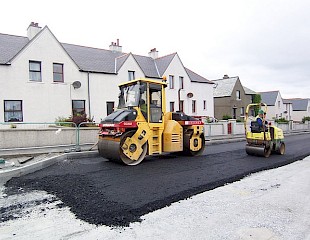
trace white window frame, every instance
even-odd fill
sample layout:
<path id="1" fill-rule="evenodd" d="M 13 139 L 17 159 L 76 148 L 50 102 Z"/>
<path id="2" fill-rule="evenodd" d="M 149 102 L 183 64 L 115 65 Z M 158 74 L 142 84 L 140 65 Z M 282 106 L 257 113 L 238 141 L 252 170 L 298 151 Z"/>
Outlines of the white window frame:
<path id="1" fill-rule="evenodd" d="M 38 82 L 42 82 L 42 70 L 41 61 L 37 61 L 31 60 L 29 62 L 29 81 Z M 39 66 L 39 69 L 36 69 L 36 67 L 32 66 L 32 64 L 35 65 Z"/>
<path id="2" fill-rule="evenodd" d="M 236 90 L 236 98 L 237 100 L 241 100 L 241 91 L 240 90 Z"/>
<path id="3" fill-rule="evenodd" d="M 174 75 L 169 75 L 169 89 L 174 89 Z"/>
<path id="4" fill-rule="evenodd" d="M 130 81 L 135 79 L 135 71 L 130 71 L 129 69 L 128 74 L 128 80 Z"/>
<path id="5" fill-rule="evenodd" d="M 174 112 L 175 110 L 175 102 L 170 102 L 169 107 L 170 105 L 170 112 Z"/>
<path id="6" fill-rule="evenodd" d="M 203 100 L 203 110 L 207 110 L 207 101 L 205 100 Z"/>
<path id="7" fill-rule="evenodd" d="M 196 100 L 192 100 L 192 113 L 196 113 L 197 111 Z"/>

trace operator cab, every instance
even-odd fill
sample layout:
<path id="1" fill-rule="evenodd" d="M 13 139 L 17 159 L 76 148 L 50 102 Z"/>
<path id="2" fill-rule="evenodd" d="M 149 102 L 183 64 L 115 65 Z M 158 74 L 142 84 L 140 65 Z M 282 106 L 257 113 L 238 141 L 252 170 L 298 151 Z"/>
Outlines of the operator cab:
<path id="1" fill-rule="evenodd" d="M 118 109 L 132 109 L 135 107 L 139 107 L 146 121 L 155 123 L 158 122 L 162 122 L 163 109 L 162 98 L 163 100 L 162 94 L 163 88 L 165 85 L 160 82 L 156 83 L 155 81 L 149 82 L 138 80 L 140 81 L 134 81 L 120 86 L 120 90 L 119 99 Z"/>

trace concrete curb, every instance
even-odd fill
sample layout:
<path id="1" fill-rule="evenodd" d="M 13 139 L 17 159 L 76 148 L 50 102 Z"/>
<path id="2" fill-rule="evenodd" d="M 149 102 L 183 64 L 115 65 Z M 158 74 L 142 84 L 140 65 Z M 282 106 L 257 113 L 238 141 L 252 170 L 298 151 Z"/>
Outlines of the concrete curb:
<path id="1" fill-rule="evenodd" d="M 98 152 L 96 151 L 89 151 L 87 152 L 79 152 L 65 153 L 58 156 L 51 157 L 37 162 L 27 164 L 27 165 L 16 168 L 7 169 L 0 171 L 0 184 L 2 184 L 14 177 L 19 177 L 42 169 L 57 163 L 61 161 L 73 159 L 77 159 L 87 157 L 95 157 L 99 156 Z"/>

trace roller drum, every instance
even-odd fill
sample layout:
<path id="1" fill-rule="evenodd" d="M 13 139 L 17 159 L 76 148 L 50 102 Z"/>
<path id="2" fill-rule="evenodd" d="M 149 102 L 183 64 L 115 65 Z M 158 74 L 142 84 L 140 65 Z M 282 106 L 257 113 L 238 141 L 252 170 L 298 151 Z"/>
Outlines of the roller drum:
<path id="1" fill-rule="evenodd" d="M 118 141 L 114 141 L 103 139 L 99 139 L 98 145 L 99 155 L 102 157 L 114 162 L 123 163 L 123 162 L 120 157 L 120 142 Z"/>
<path id="2" fill-rule="evenodd" d="M 267 146 L 262 146 L 246 145 L 246 153 L 249 155 L 260 156 L 269 157 L 271 152 L 271 149 L 266 147 Z"/>

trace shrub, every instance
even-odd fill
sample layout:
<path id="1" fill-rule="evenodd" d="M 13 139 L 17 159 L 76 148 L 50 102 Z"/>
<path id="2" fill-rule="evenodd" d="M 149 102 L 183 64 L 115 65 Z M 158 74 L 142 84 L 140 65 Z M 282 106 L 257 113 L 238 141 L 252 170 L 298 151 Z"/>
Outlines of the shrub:
<path id="1" fill-rule="evenodd" d="M 304 116 L 302 120 L 303 123 L 307 122 L 305 121 L 310 121 L 310 116 Z"/>
<path id="2" fill-rule="evenodd" d="M 86 114 L 81 114 L 83 115 L 77 115 L 72 117 L 72 122 L 73 122 L 77 125 L 75 126 L 79 126 L 80 123 L 84 122 L 88 122 L 88 119 Z"/>
<path id="3" fill-rule="evenodd" d="M 222 119 L 225 120 L 232 119 L 232 117 L 230 115 L 226 114 L 227 115 L 223 115 Z"/>
<path id="4" fill-rule="evenodd" d="M 68 118 L 60 116 L 61 117 L 57 117 L 55 120 L 55 122 L 62 122 L 60 123 L 56 123 L 57 126 L 71 126 L 71 124 L 67 124 L 64 122 L 71 122 L 71 118 L 70 117 Z"/>
<path id="5" fill-rule="evenodd" d="M 275 122 L 278 123 L 288 123 L 289 121 L 284 118 L 278 118 L 280 119 L 276 119 Z"/>
<path id="6" fill-rule="evenodd" d="M 56 118 L 55 122 L 62 122 L 64 123 L 56 123 L 57 126 L 64 126 L 71 127 L 75 127 L 84 122 L 91 123 L 93 123 L 93 118 L 91 119 L 87 118 L 87 114 L 78 114 L 76 115 L 67 117 L 60 117 Z M 87 126 L 91 126 L 95 124 L 83 124 L 85 125 L 80 125 L 84 127 Z M 73 122 L 75 124 L 67 124 L 64 122 Z"/>

